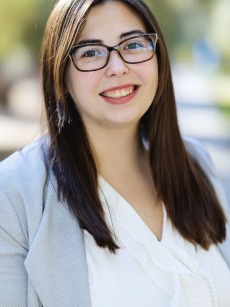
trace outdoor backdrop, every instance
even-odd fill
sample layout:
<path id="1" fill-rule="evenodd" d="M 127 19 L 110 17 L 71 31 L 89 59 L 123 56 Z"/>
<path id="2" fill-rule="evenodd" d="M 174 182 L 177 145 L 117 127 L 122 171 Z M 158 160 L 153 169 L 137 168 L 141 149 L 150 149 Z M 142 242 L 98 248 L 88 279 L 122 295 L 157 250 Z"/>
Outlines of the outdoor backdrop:
<path id="1" fill-rule="evenodd" d="M 229 34 L 230 24 L 230 0 L 148 0 L 147 2 L 151 7 L 161 27 L 167 43 L 171 63 L 177 101 L 179 123 L 182 133 L 192 136 L 203 142 L 208 149 L 216 167 L 226 187 L 230 184 L 230 38 Z M 42 100 L 40 88 L 39 63 L 40 48 L 46 20 L 55 2 L 51 0 L 0 0 L 0 26 L 1 30 L 0 43 L 0 160 L 40 135 L 42 130 L 41 120 L 42 108 Z"/>

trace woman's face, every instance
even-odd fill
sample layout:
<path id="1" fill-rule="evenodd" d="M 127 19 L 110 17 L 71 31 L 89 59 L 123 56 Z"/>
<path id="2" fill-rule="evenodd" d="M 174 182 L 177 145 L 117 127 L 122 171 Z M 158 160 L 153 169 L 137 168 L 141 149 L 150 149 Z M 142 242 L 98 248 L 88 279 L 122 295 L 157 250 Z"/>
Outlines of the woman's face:
<path id="1" fill-rule="evenodd" d="M 107 66 L 100 70 L 89 72 L 82 72 L 77 70 L 71 61 L 69 61 L 66 72 L 65 82 L 69 93 L 73 99 L 87 129 L 96 129 L 96 127 L 108 128 L 121 127 L 129 125 L 137 126 L 140 119 L 150 106 L 154 98 L 156 92 L 158 81 L 158 70 L 157 59 L 155 55 L 150 61 L 137 64 L 128 64 L 124 62 L 116 51 L 112 51 Z M 104 44 L 111 46 L 115 45 L 125 38 L 133 37 L 127 32 L 136 31 L 146 33 L 146 29 L 141 19 L 123 3 L 114 1 L 92 8 L 89 13 L 84 27 L 76 43 L 77 44 L 83 40 L 99 40 Z"/>

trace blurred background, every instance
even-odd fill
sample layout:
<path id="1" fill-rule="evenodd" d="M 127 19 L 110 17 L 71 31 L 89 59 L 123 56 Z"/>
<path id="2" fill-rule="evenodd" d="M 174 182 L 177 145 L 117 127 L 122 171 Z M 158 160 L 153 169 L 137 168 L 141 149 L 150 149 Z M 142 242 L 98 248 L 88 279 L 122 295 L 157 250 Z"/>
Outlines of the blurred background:
<path id="1" fill-rule="evenodd" d="M 183 134 L 194 137 L 202 142 L 207 148 L 213 160 L 217 172 L 224 186 L 230 205 L 230 41 L 229 37 L 230 21 L 230 0 L 224 0 L 150 0 L 147 1 L 158 20 L 166 40 L 170 57 L 177 101 L 179 125 Z M 46 21 L 56 0 L 0 0 L 0 25 L 1 29 L 0 46 L 0 161 L 8 155 L 41 135 L 42 127 L 41 121 L 42 109 L 42 102 L 39 69 L 39 60 L 42 37 Z"/>

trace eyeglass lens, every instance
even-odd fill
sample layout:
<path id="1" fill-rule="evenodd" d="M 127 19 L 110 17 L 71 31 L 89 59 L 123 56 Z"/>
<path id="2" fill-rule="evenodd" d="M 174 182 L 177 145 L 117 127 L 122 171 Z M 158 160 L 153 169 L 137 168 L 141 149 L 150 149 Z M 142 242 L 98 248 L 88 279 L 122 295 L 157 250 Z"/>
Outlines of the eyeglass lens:
<path id="1" fill-rule="evenodd" d="M 114 48 L 118 51 L 123 60 L 128 63 L 138 63 L 146 61 L 152 58 L 155 51 L 156 38 L 148 36 L 140 35 L 123 41 Z M 106 65 L 110 51 L 105 46 L 98 44 L 90 44 L 88 45 L 78 46 L 73 49 L 72 58 L 76 67 L 81 70 L 87 71 L 100 69 Z"/>

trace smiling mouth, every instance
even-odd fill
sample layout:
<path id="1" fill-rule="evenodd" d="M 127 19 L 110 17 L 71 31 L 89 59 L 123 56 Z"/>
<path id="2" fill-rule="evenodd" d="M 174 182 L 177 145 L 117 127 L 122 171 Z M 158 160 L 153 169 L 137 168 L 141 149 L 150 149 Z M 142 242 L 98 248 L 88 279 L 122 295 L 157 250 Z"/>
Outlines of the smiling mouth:
<path id="1" fill-rule="evenodd" d="M 126 88 L 110 90 L 103 92 L 100 94 L 101 96 L 114 99 L 122 98 L 128 96 L 134 92 L 138 87 L 139 86 L 133 85 L 132 86 L 126 87 Z"/>

